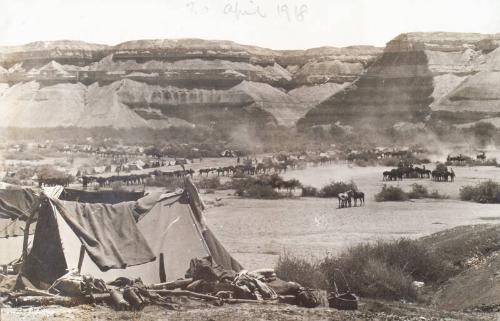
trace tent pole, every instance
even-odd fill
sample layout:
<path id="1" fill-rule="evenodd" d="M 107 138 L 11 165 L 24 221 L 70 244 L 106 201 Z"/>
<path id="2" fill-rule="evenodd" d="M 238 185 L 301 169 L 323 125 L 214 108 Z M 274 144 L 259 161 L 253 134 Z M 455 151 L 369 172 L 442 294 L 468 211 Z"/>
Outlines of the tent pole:
<path id="1" fill-rule="evenodd" d="M 162 283 L 166 282 L 166 275 L 164 259 L 164 253 L 160 253 L 159 260 L 159 274 L 160 282 Z"/>
<path id="2" fill-rule="evenodd" d="M 78 274 L 82 273 L 81 272 L 81 269 L 82 267 L 85 254 L 85 247 L 82 245 L 81 244 L 80 251 L 78 265 Z"/>
<path id="3" fill-rule="evenodd" d="M 23 267 L 26 262 L 28 253 L 28 249 L 29 237 L 30 225 L 32 224 L 36 211 L 37 213 L 38 208 L 35 208 L 29 215 L 27 220 L 26 220 L 23 238 L 23 248 L 22 257 Z"/>

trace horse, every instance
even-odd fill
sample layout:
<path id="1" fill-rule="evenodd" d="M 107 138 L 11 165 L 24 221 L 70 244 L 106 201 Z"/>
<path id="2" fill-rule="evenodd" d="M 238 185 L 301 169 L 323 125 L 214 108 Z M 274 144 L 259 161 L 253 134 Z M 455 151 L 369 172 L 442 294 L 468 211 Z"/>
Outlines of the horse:
<path id="1" fill-rule="evenodd" d="M 348 204 L 350 208 L 352 204 L 351 201 L 351 196 L 346 192 L 342 193 L 338 193 L 337 197 L 339 201 L 339 208 L 343 208 L 348 206 Z"/>
<path id="2" fill-rule="evenodd" d="M 360 206 L 364 204 L 365 202 L 365 196 L 363 192 L 357 191 L 353 191 L 351 190 L 347 192 L 352 199 L 354 200 L 354 205 L 356 208 L 357 204 L 358 199 L 360 202 Z"/>
<path id="3" fill-rule="evenodd" d="M 450 168 L 449 176 L 452 183 L 453 181 L 454 183 L 455 174 L 453 170 L 453 169 Z"/>

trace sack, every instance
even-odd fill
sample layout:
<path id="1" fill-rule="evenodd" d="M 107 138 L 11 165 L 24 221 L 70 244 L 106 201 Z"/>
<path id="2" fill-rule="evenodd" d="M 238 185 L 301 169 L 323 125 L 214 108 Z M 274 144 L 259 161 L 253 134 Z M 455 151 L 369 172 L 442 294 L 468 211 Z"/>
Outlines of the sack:
<path id="1" fill-rule="evenodd" d="M 201 258 L 195 258 L 190 261 L 190 267 L 184 276 L 187 278 L 191 278 L 194 280 L 203 280 L 209 282 L 214 282 L 219 281 L 221 282 L 225 280 L 232 281 L 237 274 L 233 271 L 229 270 L 225 270 L 223 267 L 212 262 L 212 258 L 209 256 Z"/>

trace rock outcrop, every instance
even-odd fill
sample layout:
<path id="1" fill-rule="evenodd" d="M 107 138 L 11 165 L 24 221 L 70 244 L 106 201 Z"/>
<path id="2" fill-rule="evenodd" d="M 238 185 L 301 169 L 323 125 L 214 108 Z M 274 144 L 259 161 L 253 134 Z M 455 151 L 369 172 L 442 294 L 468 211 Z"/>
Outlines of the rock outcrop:
<path id="1" fill-rule="evenodd" d="M 228 41 L 212 41 L 197 39 L 128 41 L 114 46 L 110 46 L 73 41 L 38 42 L 22 46 L 0 47 L 0 110 L 4 116 L 0 121 L 0 126 L 37 127 L 80 126 L 110 126 L 118 128 L 141 127 L 161 128 L 170 126 L 213 125 L 230 127 L 249 122 L 256 126 L 306 126 L 329 124 L 400 128 L 394 124 L 425 124 L 435 119 L 459 126 L 469 126 L 480 120 L 499 124 L 500 114 L 500 34 L 493 35 L 434 32 L 402 34 L 388 42 L 384 50 L 368 46 L 355 46 L 343 48 L 325 47 L 302 50 L 275 50 L 243 45 Z"/>
<path id="2" fill-rule="evenodd" d="M 368 124 L 379 127 L 387 127 L 401 121 L 408 122 L 420 122 L 432 119 L 439 119 L 454 123 L 468 122 L 496 117 L 500 114 L 500 96 L 497 89 L 500 82 L 500 63 L 499 35 L 468 34 L 456 33 L 441 33 L 412 33 L 400 35 L 388 43 L 382 55 L 353 83 L 312 109 L 299 123 L 305 125 L 340 122 L 350 124 Z"/>
<path id="3" fill-rule="evenodd" d="M 0 47 L 0 109 L 3 115 L 0 126 L 34 127 L 81 126 L 110 126 L 118 128 L 141 127 L 161 127 L 221 123 L 231 127 L 234 123 L 249 122 L 262 126 L 271 125 L 292 126 L 315 105 L 356 79 L 382 50 L 374 47 L 322 48 L 299 51 L 278 51 L 224 41 L 211 41 L 196 39 L 174 40 L 136 40 L 110 46 L 71 41 L 36 42 L 22 46 Z"/>

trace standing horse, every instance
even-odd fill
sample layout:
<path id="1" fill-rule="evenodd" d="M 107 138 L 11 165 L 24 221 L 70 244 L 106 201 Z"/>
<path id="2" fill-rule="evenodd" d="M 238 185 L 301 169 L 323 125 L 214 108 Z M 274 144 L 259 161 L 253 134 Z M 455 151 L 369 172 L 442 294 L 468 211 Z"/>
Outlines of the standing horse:
<path id="1" fill-rule="evenodd" d="M 352 204 L 351 201 L 351 196 L 346 192 L 342 193 L 339 193 L 337 196 L 339 203 L 339 208 L 343 208 L 348 206 L 348 204 L 350 208 Z"/>
<path id="2" fill-rule="evenodd" d="M 354 205 L 356 208 L 357 204 L 358 199 L 360 202 L 360 206 L 362 206 L 365 202 L 365 196 L 363 192 L 355 191 L 350 190 L 350 191 L 347 192 L 349 195 L 354 201 Z"/>

